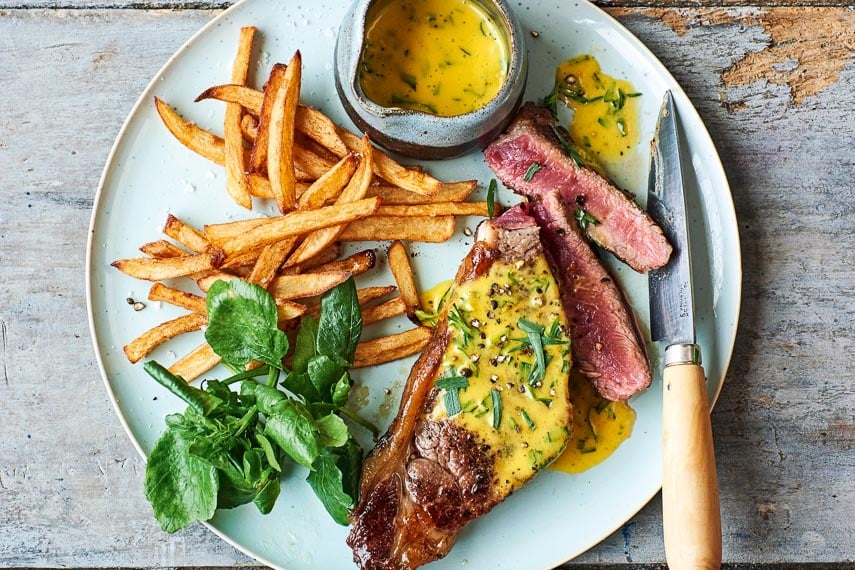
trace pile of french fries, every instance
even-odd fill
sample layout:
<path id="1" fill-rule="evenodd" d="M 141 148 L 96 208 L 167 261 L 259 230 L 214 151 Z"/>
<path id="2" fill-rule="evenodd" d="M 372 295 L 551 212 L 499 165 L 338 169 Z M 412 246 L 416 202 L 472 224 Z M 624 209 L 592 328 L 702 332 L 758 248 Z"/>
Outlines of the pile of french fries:
<path id="1" fill-rule="evenodd" d="M 215 99 L 226 103 L 222 138 L 186 120 L 162 100 L 155 99 L 156 109 L 168 130 L 187 148 L 226 168 L 226 190 L 236 204 L 252 210 L 253 198 L 274 200 L 282 215 L 206 225 L 201 230 L 170 214 L 162 231 L 170 239 L 145 243 L 140 249 L 146 257 L 118 260 L 112 265 L 132 277 L 154 282 L 147 298 L 184 308 L 189 313 L 150 329 L 124 347 L 127 358 L 135 364 L 162 343 L 180 334 L 202 329 L 207 323 L 205 298 L 161 283 L 181 277 L 193 279 L 202 294 L 217 280 L 244 279 L 267 289 L 276 298 L 282 330 L 295 331 L 303 315 L 318 316 L 320 295 L 351 277 L 373 269 L 377 255 L 370 248 L 339 260 L 343 242 L 392 240 L 387 259 L 397 286 L 359 288 L 359 301 L 365 325 L 403 314 L 413 315 L 419 307 L 419 295 L 404 241 L 445 242 L 454 234 L 456 216 L 487 216 L 488 203 L 464 201 L 476 187 L 476 181 L 443 183 L 415 167 L 406 167 L 372 146 L 367 136 L 360 137 L 335 124 L 323 113 L 299 103 L 302 59 L 298 50 L 287 65 L 275 64 L 262 91 L 246 86 L 256 28 L 242 28 L 230 84 L 210 87 L 196 100 Z M 430 338 L 431 329 L 418 325 L 408 331 L 359 343 L 355 358 L 355 367 L 373 366 L 420 352 Z M 205 342 L 172 364 L 169 370 L 190 382 L 220 363 L 220 359 Z"/>

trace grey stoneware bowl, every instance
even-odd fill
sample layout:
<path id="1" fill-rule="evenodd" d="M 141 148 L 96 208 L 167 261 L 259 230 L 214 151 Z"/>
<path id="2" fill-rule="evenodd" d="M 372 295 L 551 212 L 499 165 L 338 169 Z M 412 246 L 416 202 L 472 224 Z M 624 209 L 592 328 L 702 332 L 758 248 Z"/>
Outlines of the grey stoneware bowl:
<path id="1" fill-rule="evenodd" d="M 359 82 L 359 64 L 364 41 L 367 13 L 373 4 L 391 0 L 355 0 L 342 22 L 335 47 L 335 78 L 336 88 L 345 110 L 356 125 L 375 141 L 388 149 L 405 156 L 427 160 L 452 158 L 485 146 L 506 128 L 520 106 L 527 78 L 528 60 L 522 27 L 506 0 L 477 0 L 506 30 L 509 50 L 509 68 L 505 82 L 496 96 L 484 106 L 472 112 L 455 116 L 438 116 L 415 110 L 377 105 L 365 96 Z"/>

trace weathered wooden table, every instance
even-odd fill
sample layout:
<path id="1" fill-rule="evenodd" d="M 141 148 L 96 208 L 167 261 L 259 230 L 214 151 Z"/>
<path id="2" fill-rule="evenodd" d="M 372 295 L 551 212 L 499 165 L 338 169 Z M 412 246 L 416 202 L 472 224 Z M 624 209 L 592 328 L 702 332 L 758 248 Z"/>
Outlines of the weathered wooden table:
<path id="1" fill-rule="evenodd" d="M 713 414 L 723 515 L 725 561 L 734 565 L 821 562 L 851 566 L 855 557 L 855 396 L 855 345 L 855 128 L 851 119 L 855 86 L 855 10 L 850 6 L 827 0 L 754 2 L 700 0 L 683 9 L 681 2 L 620 0 L 600 3 L 643 40 L 661 58 L 685 88 L 711 131 L 730 178 L 739 222 L 744 262 L 743 306 L 735 353 L 723 394 Z M 230 2 L 188 1 L 0 0 L 0 335 L 0 565 L 64 567 L 145 566 L 246 566 L 254 563 L 199 525 L 170 536 L 158 530 L 140 490 L 144 465 L 121 428 L 99 377 L 87 328 L 83 284 L 86 233 L 95 190 L 106 156 L 126 114 L 153 74 L 190 35 Z M 657 498 L 621 530 L 572 564 L 661 564 L 661 507 Z"/>

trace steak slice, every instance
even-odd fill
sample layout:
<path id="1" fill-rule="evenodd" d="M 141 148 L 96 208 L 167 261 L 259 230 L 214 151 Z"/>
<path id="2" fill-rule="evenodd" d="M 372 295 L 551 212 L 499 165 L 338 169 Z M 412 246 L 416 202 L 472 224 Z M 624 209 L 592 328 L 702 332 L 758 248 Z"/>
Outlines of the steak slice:
<path id="1" fill-rule="evenodd" d="M 496 220 L 482 222 L 472 248 L 459 269 L 431 341 L 414 366 L 406 383 L 398 415 L 364 464 L 360 486 L 360 501 L 350 518 L 353 525 L 347 541 L 360 568 L 391 570 L 412 569 L 447 555 L 464 525 L 489 511 L 559 455 L 570 436 L 572 417 L 568 381 L 570 369 L 568 327 L 555 282 L 539 240 L 540 229 L 518 205 Z"/>
<path id="2" fill-rule="evenodd" d="M 597 224 L 587 224 L 585 230 L 589 238 L 641 273 L 664 266 L 669 259 L 672 249 L 660 229 L 642 209 L 595 170 L 582 166 L 564 151 L 559 136 L 569 145 L 569 136 L 562 127 L 557 126 L 549 111 L 530 102 L 524 105 L 509 129 L 485 149 L 486 161 L 506 186 L 529 198 L 534 198 L 556 188 L 567 204 L 580 208 L 597 220 Z M 534 163 L 541 168 L 532 174 L 530 170 Z"/>
<path id="3" fill-rule="evenodd" d="M 528 206 L 530 212 L 541 228 L 541 237 L 560 284 L 562 301 L 569 321 L 574 363 L 590 381 L 599 394 L 608 400 L 625 400 L 651 385 L 651 376 L 647 359 L 623 295 L 589 244 L 579 233 L 577 221 L 570 217 L 557 190 L 551 190 L 533 199 Z"/>

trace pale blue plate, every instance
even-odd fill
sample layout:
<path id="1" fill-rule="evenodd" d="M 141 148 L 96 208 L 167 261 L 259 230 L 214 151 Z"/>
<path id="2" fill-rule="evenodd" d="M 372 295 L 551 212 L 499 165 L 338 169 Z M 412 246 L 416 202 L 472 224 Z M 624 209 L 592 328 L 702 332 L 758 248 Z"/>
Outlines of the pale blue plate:
<path id="1" fill-rule="evenodd" d="M 336 30 L 347 5 L 339 1 L 312 2 L 244 0 L 214 19 L 181 48 L 153 79 L 126 121 L 106 165 L 93 212 L 88 253 L 87 289 L 91 330 L 105 383 L 126 430 L 143 456 L 163 430 L 163 416 L 181 409 L 180 403 L 124 359 L 121 347 L 148 327 L 182 313 L 176 308 L 154 306 L 135 313 L 126 302 L 126 297 L 145 298 L 149 285 L 128 278 L 109 266 L 112 260 L 136 256 L 139 245 L 162 237 L 159 232 L 168 210 L 196 225 L 249 217 L 225 196 L 223 170 L 182 148 L 163 127 L 152 105 L 155 94 L 179 109 L 184 115 L 213 130 L 221 131 L 223 106 L 215 102 L 192 103 L 207 86 L 227 82 L 240 26 L 253 25 L 259 27 L 257 86 L 274 62 L 288 60 L 296 48 L 302 51 L 304 63 L 303 101 L 326 111 L 335 121 L 351 126 L 334 93 L 332 66 Z M 528 99 L 537 99 L 551 90 L 555 65 L 581 52 L 594 54 L 607 74 L 630 80 L 642 94 L 642 141 L 651 138 L 661 97 L 667 88 L 674 93 L 695 172 L 686 173 L 698 313 L 697 326 L 713 401 L 719 394 L 732 351 L 740 303 L 741 273 L 737 225 L 727 180 L 712 141 L 690 101 L 662 64 L 641 43 L 608 15 L 586 2 L 550 1 L 515 7 L 527 31 L 539 34 L 529 38 L 530 64 Z M 550 568 L 580 554 L 617 529 L 651 499 L 661 486 L 661 377 L 658 371 L 653 386 L 631 402 L 639 414 L 632 437 L 601 465 L 579 476 L 547 471 L 492 512 L 467 527 L 449 556 L 431 567 L 453 568 L 468 563 L 478 568 Z M 335 525 L 314 497 L 298 468 L 285 476 L 282 496 L 271 515 L 263 517 L 251 506 L 219 512 L 209 525 L 219 536 L 260 561 L 278 568 L 352 568 L 351 554 L 344 541 L 348 529 Z M 411 361 L 402 361 L 373 369 L 359 376 L 367 402 L 362 412 L 385 424 L 394 413 Z M 462 231 L 478 222 L 459 223 L 457 236 L 448 244 L 414 246 L 416 271 L 422 288 L 450 278 L 472 241 Z M 479 153 L 448 162 L 424 164 L 430 171 L 447 180 L 477 178 L 485 183 L 493 177 Z M 645 197 L 649 151 L 645 142 L 612 173 L 621 186 Z M 611 263 L 644 327 L 648 320 L 646 279 L 617 263 Z M 186 335 L 155 351 L 151 357 L 168 364 L 202 341 L 199 335 Z M 361 285 L 393 283 L 384 265 Z M 517 200 L 506 190 L 499 195 L 505 205 Z M 406 322 L 389 323 L 385 331 L 405 328 Z M 264 204 L 259 211 L 272 214 L 274 208 Z M 651 345 L 651 356 L 658 364 L 658 351 Z"/>

